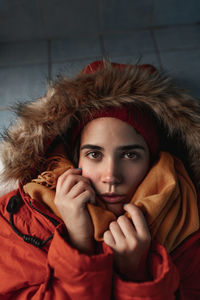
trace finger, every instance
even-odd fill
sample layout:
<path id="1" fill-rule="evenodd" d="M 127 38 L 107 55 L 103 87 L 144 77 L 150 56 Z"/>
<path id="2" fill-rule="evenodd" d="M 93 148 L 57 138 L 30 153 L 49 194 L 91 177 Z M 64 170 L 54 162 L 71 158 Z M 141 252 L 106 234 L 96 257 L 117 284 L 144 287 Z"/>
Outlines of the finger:
<path id="1" fill-rule="evenodd" d="M 58 187 L 62 186 L 66 180 L 69 175 L 80 175 L 82 171 L 81 169 L 68 169 L 68 170 L 63 173 L 63 174 L 58 177 L 57 186 Z"/>
<path id="2" fill-rule="evenodd" d="M 111 222 L 109 226 L 109 228 L 115 241 L 115 243 L 119 245 L 122 244 L 125 238 L 125 237 L 122 230 L 121 229 L 119 225 L 116 221 L 112 222 Z"/>
<path id="3" fill-rule="evenodd" d="M 92 190 L 92 189 L 91 185 L 86 182 L 85 182 L 82 180 L 79 181 L 73 186 L 72 187 L 68 194 L 69 197 L 71 198 L 75 198 L 85 191 L 88 190 Z"/>
<path id="4" fill-rule="evenodd" d="M 82 181 L 88 184 L 90 183 L 88 179 L 80 175 L 75 174 L 79 171 L 75 172 L 71 172 L 66 174 L 67 173 L 62 174 L 61 177 L 59 177 L 56 189 L 64 191 L 66 193 L 68 193 L 72 188 L 75 185 L 80 181 Z"/>
<path id="5" fill-rule="evenodd" d="M 81 174 L 82 173 L 82 169 L 80 168 L 72 168 L 74 169 L 69 169 L 64 172 L 64 173 L 59 176 L 60 178 L 64 177 L 63 178 L 71 174 Z"/>
<path id="6" fill-rule="evenodd" d="M 138 235 L 142 237 L 149 237 L 150 235 L 149 229 L 143 214 L 141 210 L 141 209 L 132 204 L 128 204 L 124 206 L 124 208 L 130 215 L 133 223 L 135 227 L 135 229 Z"/>
<path id="7" fill-rule="evenodd" d="M 126 238 L 126 239 L 130 239 L 129 238 L 134 236 L 135 237 L 137 233 L 136 232 L 135 228 L 133 224 L 130 220 L 129 218 L 124 215 L 119 217 L 118 216 L 117 222 L 119 225 L 123 233 Z"/>
<path id="8" fill-rule="evenodd" d="M 110 230 L 106 230 L 108 231 L 104 232 L 103 238 L 105 243 L 112 248 L 116 247 L 115 246 L 115 241 L 112 234 Z"/>
<path id="9" fill-rule="evenodd" d="M 92 189 L 88 189 L 84 191 L 74 199 L 74 205 L 76 205 L 80 207 L 85 207 L 85 204 L 89 202 L 93 204 L 95 203 L 95 194 L 93 190 Z"/>

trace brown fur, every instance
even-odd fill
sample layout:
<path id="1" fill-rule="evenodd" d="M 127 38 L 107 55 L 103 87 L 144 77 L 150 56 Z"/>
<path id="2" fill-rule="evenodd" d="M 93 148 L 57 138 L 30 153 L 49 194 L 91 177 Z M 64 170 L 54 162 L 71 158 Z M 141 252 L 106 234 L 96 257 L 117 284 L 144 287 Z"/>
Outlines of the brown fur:
<path id="1" fill-rule="evenodd" d="M 152 73 L 147 70 L 141 69 L 136 66 L 131 68 L 129 67 L 122 69 L 114 69 L 107 63 L 105 68 L 93 74 L 81 74 L 72 79 L 63 78 L 50 87 L 45 97 L 29 103 L 18 105 L 16 109 L 17 110 L 18 118 L 13 126 L 8 129 L 1 144 L 1 155 L 4 165 L 3 180 L 15 179 L 22 181 L 29 179 L 38 168 L 46 150 L 48 144 L 57 136 L 71 127 L 74 121 L 83 117 L 95 109 L 105 108 L 109 106 L 120 106 L 128 103 L 140 107 L 148 107 L 155 115 L 161 131 L 161 149 L 165 149 L 181 157 L 189 171 L 197 187 L 200 187 L 200 104 L 182 90 L 173 85 L 169 79 L 157 72 Z"/>

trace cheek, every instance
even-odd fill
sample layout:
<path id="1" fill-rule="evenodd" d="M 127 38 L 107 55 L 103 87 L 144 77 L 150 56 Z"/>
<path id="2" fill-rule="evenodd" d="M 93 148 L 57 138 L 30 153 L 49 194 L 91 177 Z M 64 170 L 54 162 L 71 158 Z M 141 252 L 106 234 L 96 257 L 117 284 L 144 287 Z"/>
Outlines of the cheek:
<path id="1" fill-rule="evenodd" d="M 149 168 L 148 165 L 143 165 L 145 166 L 138 166 L 138 169 L 136 166 L 135 168 L 131 170 L 130 168 L 126 174 L 126 180 L 128 185 L 133 188 L 137 188 L 137 187 L 141 182 L 143 180 L 147 173 Z"/>
<path id="2" fill-rule="evenodd" d="M 97 170 L 94 170 L 94 166 L 92 166 L 85 161 L 80 159 L 78 167 L 81 168 L 82 168 L 82 176 L 83 176 L 89 179 L 94 186 L 96 186 L 96 184 L 98 181 L 98 174 Z"/>

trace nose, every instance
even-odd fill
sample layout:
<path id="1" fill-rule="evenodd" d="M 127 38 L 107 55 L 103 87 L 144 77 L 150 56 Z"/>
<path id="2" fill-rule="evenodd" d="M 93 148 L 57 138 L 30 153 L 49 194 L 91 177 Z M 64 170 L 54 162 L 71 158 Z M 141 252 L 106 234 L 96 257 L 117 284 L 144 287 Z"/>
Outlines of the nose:
<path id="1" fill-rule="evenodd" d="M 114 185 L 113 186 L 120 184 L 122 181 L 122 176 L 121 171 L 118 165 L 115 161 L 114 159 L 110 159 L 105 162 L 104 169 L 102 173 L 102 181 L 103 183 L 108 185 L 110 186 Z"/>

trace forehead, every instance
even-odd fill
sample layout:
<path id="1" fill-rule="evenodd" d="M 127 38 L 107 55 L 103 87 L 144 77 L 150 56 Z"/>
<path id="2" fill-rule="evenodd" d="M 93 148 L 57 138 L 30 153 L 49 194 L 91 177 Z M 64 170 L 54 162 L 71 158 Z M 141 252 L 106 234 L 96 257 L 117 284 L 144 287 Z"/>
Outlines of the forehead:
<path id="1" fill-rule="evenodd" d="M 115 118 L 109 117 L 104 117 L 106 118 L 101 118 L 95 119 L 89 122 L 85 127 L 82 132 L 81 139 L 81 145 L 87 143 L 96 144 L 94 145 L 105 144 L 110 144 L 112 143 L 121 145 L 122 144 L 137 143 L 146 144 L 145 140 L 144 139 L 132 126 L 125 122 Z"/>

